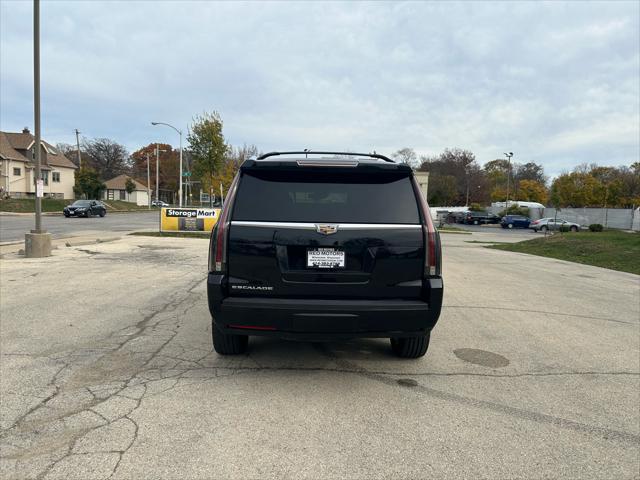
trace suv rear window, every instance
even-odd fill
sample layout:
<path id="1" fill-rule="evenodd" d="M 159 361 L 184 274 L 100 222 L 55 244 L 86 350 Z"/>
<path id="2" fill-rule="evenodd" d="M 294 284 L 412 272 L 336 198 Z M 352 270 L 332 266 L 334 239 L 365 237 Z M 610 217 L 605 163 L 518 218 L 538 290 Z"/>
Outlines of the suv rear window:
<path id="1" fill-rule="evenodd" d="M 241 180 L 233 211 L 233 220 L 254 221 L 352 223 L 370 223 L 420 224 L 417 202 L 410 179 L 406 174 L 398 174 L 386 172 L 382 174 L 355 172 L 344 173 L 308 172 L 245 172 Z"/>

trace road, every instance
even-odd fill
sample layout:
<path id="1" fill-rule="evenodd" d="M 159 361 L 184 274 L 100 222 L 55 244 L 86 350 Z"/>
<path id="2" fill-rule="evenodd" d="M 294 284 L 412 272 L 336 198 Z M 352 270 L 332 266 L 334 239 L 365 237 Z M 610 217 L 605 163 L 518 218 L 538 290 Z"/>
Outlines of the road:
<path id="1" fill-rule="evenodd" d="M 640 305 L 639 276 L 583 265 L 484 248 L 480 242 L 495 240 L 497 233 L 475 233 L 471 235 L 443 234 L 445 293 L 443 313 L 426 356 L 416 361 L 393 358 L 387 341 L 379 339 L 329 343 L 284 342 L 272 339 L 251 339 L 249 354 L 224 358 L 212 352 L 205 280 L 208 240 L 140 237 L 125 237 L 114 242 L 57 249 L 46 259 L 25 259 L 11 253 L 0 261 L 0 296 L 2 303 L 0 330 L 0 470 L 2 478 L 113 479 L 164 478 L 637 478 L 640 467 Z"/>
<path id="2" fill-rule="evenodd" d="M 66 218 L 61 215 L 52 216 L 46 215 L 42 217 L 43 227 L 55 238 L 60 238 L 77 235 L 108 232 L 119 232 L 158 227 L 158 210 L 148 212 L 116 213 L 108 214 L 104 217 L 79 218 L 75 217 Z M 0 216 L 0 242 L 23 241 L 25 233 L 34 228 L 34 216 Z"/>

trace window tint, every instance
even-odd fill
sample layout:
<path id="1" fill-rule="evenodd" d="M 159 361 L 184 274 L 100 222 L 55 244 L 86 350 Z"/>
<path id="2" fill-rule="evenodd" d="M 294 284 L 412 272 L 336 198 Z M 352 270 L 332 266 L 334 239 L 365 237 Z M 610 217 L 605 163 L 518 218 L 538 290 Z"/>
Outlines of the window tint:
<path id="1" fill-rule="evenodd" d="M 244 174 L 241 180 L 233 212 L 233 219 L 247 221 L 329 222 L 336 223 L 420 223 L 417 202 L 409 177 L 405 175 L 389 174 L 366 174 L 354 172 L 344 173 L 296 172 L 252 172 Z"/>

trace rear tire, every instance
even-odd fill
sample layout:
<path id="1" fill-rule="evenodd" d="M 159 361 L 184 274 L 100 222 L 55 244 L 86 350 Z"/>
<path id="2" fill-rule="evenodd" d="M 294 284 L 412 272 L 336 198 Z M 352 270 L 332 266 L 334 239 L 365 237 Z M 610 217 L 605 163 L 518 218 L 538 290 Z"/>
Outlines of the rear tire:
<path id="1" fill-rule="evenodd" d="M 225 334 L 212 320 L 212 333 L 214 350 L 221 355 L 233 355 L 245 353 L 248 346 L 248 335 Z"/>
<path id="2" fill-rule="evenodd" d="M 430 338 L 430 333 L 425 334 L 427 335 L 413 337 L 401 338 L 391 338 L 390 340 L 393 353 L 400 358 L 419 358 L 425 355 L 428 349 Z"/>

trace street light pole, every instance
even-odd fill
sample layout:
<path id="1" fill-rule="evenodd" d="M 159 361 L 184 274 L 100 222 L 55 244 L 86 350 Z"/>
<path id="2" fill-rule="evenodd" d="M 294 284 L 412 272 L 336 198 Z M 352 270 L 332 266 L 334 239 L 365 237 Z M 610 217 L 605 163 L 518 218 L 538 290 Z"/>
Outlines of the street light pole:
<path id="1" fill-rule="evenodd" d="M 505 203 L 506 205 L 506 210 L 508 214 L 508 211 L 509 206 L 508 204 L 509 200 L 509 196 L 510 168 L 510 162 L 512 155 L 513 157 L 513 152 L 507 152 L 509 153 L 504 153 L 508 160 L 507 179 L 506 201 Z"/>
<path id="2" fill-rule="evenodd" d="M 40 192 L 38 186 L 41 179 L 41 123 L 40 100 L 40 51 L 39 18 L 40 4 L 39 0 L 34 0 L 34 116 L 35 138 L 34 150 L 35 154 L 35 183 L 36 187 L 35 210 L 35 230 L 33 233 L 42 233 L 41 216 L 41 209 L 42 211 Z"/>
<path id="3" fill-rule="evenodd" d="M 155 126 L 159 125 L 163 125 L 171 128 L 176 131 L 179 135 L 179 143 L 180 147 L 179 160 L 180 167 L 179 176 L 179 193 L 178 191 L 179 199 L 179 207 L 182 207 L 183 201 L 183 166 L 182 131 L 171 125 L 167 123 L 161 122 L 151 122 L 151 124 Z"/>
<path id="4" fill-rule="evenodd" d="M 44 194 L 43 181 L 41 177 L 41 122 L 40 99 L 40 4 L 39 0 L 33 0 L 33 30 L 34 48 L 33 52 L 34 68 L 34 117 L 35 139 L 34 145 L 35 161 L 35 229 L 30 232 L 25 234 L 25 257 L 30 258 L 37 258 L 51 256 L 51 235 L 42 229 L 42 206 L 41 199 Z"/>
<path id="5" fill-rule="evenodd" d="M 179 152 L 180 157 L 179 162 L 180 166 L 179 167 L 180 171 L 179 186 L 179 196 L 180 198 L 179 203 L 179 207 L 182 207 L 183 203 L 183 177 L 182 179 L 183 171 L 183 159 L 182 136 L 182 132 L 183 131 L 179 130 L 179 134 L 180 142 L 179 140 L 180 154 Z"/>

